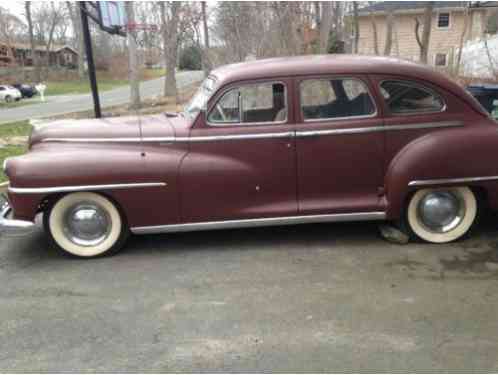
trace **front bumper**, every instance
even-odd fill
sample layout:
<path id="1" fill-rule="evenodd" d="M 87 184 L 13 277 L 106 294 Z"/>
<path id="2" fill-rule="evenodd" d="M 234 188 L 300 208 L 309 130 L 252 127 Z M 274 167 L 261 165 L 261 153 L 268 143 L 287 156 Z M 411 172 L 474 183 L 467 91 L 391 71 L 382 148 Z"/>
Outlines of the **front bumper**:
<path id="1" fill-rule="evenodd" d="M 8 185 L 2 184 L 0 186 L 0 235 L 9 235 L 18 236 L 27 234 L 31 232 L 34 228 L 34 222 L 26 221 L 11 219 L 12 209 L 6 196 L 3 192 L 7 189 Z"/>

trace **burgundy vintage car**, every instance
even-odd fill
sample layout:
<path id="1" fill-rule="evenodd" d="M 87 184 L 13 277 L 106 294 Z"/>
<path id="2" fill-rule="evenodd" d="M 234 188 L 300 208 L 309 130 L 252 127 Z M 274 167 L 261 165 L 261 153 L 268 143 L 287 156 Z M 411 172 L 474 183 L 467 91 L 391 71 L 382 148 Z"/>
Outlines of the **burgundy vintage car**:
<path id="1" fill-rule="evenodd" d="M 306 223 L 369 220 L 389 220 L 398 222 L 412 236 L 433 243 L 446 243 L 463 237 L 473 225 L 482 205 L 498 210 L 498 126 L 476 100 L 454 81 L 428 67 L 391 58 L 338 55 L 270 59 L 231 65 L 216 69 L 204 82 L 183 112 L 142 117 L 141 126 L 135 117 L 92 120 L 62 121 L 32 132 L 28 153 L 8 160 L 3 167 L 9 179 L 8 200 L 2 211 L 1 227 L 4 232 L 22 233 L 31 229 L 36 215 L 42 212 L 45 230 L 53 245 L 75 256 L 90 257 L 111 253 L 122 247 L 129 233 L 143 234 Z"/>

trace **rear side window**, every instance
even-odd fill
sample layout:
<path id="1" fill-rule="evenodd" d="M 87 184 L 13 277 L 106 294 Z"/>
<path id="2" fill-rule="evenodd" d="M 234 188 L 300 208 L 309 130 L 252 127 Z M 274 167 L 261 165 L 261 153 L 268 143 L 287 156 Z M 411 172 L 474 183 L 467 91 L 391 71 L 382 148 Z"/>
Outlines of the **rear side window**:
<path id="1" fill-rule="evenodd" d="M 442 97 L 432 90 L 417 83 L 404 81 L 384 81 L 381 85 L 381 93 L 388 107 L 392 113 L 403 114 L 433 112 L 439 112 L 443 110 L 445 106 Z"/>
<path id="2" fill-rule="evenodd" d="M 357 79 L 345 78 L 339 79 L 312 79 L 302 81 L 300 85 L 300 93 L 301 109 L 304 121 L 322 120 L 338 118 L 356 117 L 373 115 L 375 112 L 375 107 L 366 87 L 364 83 Z"/>

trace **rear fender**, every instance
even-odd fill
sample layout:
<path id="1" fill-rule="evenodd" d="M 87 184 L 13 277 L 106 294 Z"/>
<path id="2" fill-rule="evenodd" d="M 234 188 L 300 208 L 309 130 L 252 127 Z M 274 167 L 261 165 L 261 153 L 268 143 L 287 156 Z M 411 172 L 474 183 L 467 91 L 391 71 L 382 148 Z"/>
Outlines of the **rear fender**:
<path id="1" fill-rule="evenodd" d="M 498 127 L 492 126 L 473 126 L 464 128 L 443 130 L 431 133 L 415 140 L 405 146 L 391 162 L 386 173 L 385 182 L 387 205 L 387 218 L 392 219 L 399 219 L 410 195 L 417 190 L 422 188 L 448 186 L 467 186 L 483 191 L 491 208 L 498 209 Z"/>

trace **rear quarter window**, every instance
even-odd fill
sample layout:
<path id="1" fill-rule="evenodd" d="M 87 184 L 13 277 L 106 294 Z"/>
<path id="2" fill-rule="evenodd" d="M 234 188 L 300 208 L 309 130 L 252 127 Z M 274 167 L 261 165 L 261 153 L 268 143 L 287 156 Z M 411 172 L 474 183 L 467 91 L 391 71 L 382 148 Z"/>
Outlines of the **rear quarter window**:
<path id="1" fill-rule="evenodd" d="M 391 113 L 398 114 L 426 113 L 435 112 L 442 112 L 445 108 L 445 104 L 440 94 L 433 90 L 421 84 L 409 81 L 403 81 L 390 80 L 384 81 L 380 84 L 380 90 L 384 100 Z"/>

